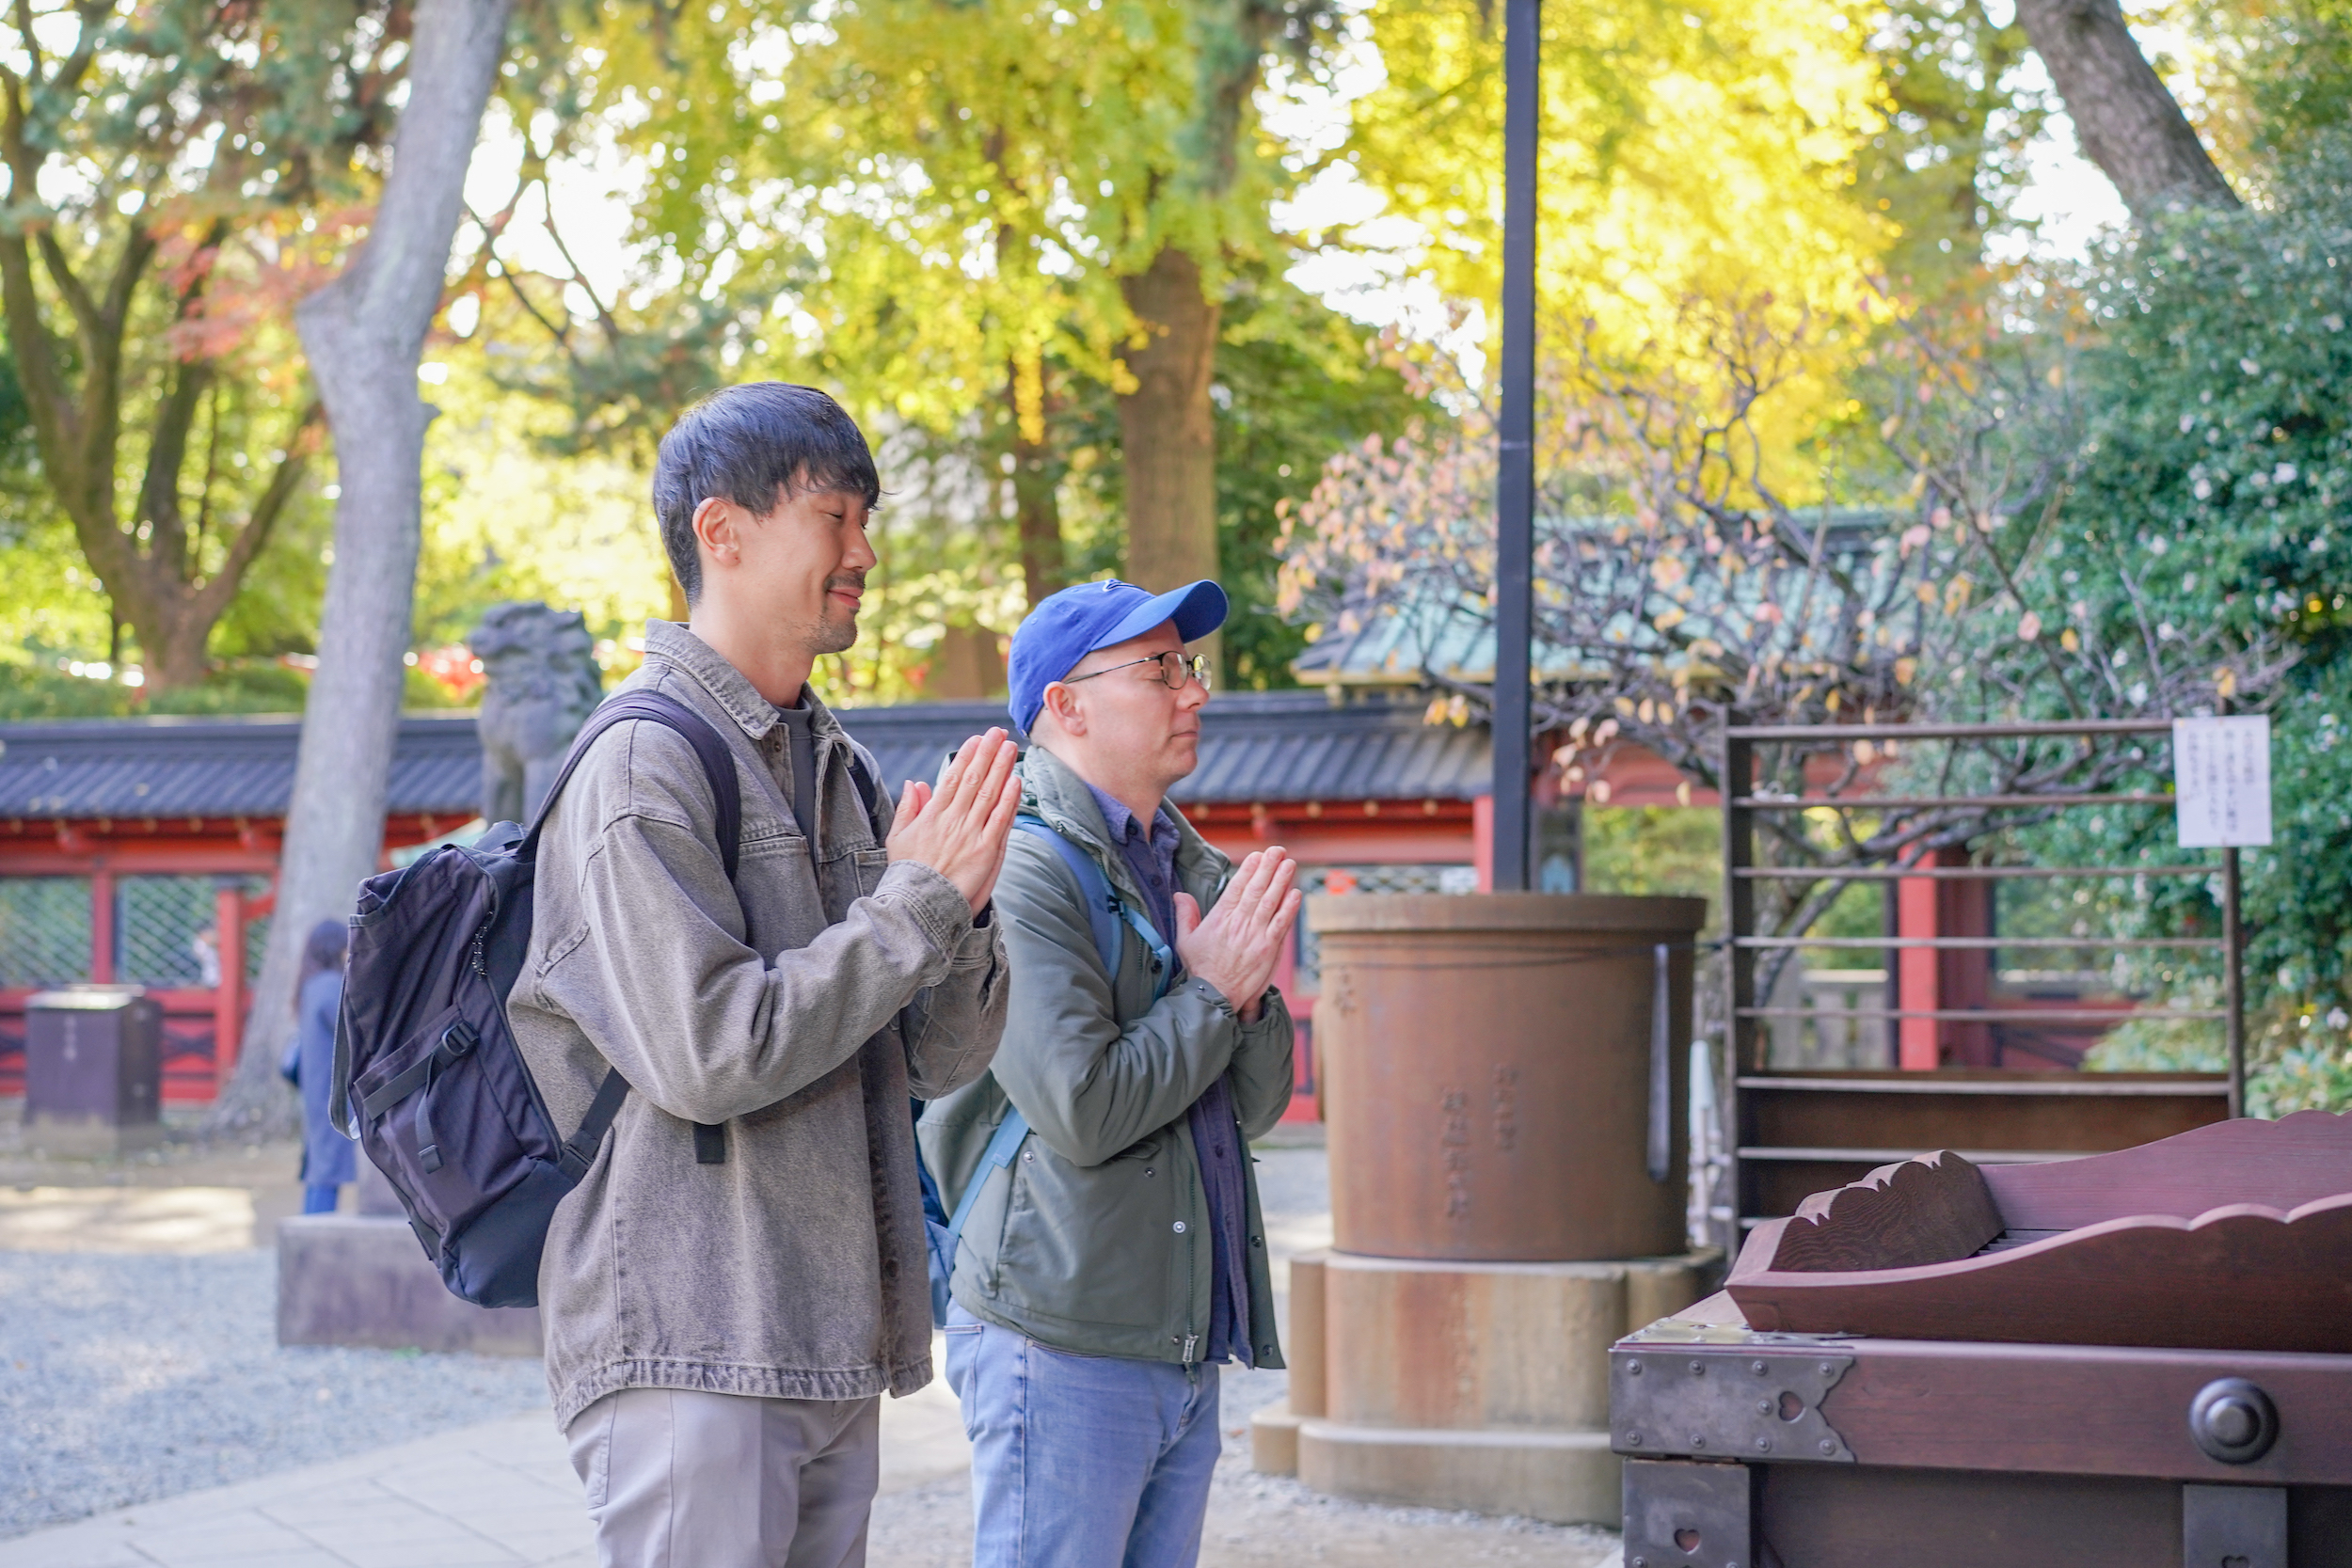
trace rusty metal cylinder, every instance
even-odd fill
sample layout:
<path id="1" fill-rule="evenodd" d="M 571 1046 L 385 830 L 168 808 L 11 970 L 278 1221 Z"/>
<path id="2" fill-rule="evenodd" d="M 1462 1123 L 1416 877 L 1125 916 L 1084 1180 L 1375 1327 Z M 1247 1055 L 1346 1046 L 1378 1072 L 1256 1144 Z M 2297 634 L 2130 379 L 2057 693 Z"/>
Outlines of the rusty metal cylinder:
<path id="1" fill-rule="evenodd" d="M 1699 898 L 1503 894 L 1481 895 L 1314 895 L 1308 913 L 1321 942 L 1321 989 L 1313 1022 L 1328 1146 L 1336 1247 L 1375 1257 L 1472 1261 L 1581 1261 L 1661 1256 L 1684 1250 L 1693 942 L 1707 908 Z"/>

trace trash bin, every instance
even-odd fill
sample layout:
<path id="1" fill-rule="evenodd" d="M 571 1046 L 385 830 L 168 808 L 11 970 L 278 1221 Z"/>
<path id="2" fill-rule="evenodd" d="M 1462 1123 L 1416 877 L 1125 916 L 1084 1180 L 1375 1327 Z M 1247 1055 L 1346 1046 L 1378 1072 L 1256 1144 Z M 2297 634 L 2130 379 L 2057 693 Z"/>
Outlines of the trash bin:
<path id="1" fill-rule="evenodd" d="M 154 1146 L 161 1141 L 160 1106 L 162 1006 L 140 987 L 91 985 L 35 993 L 27 1003 L 24 1136 L 27 1147 L 56 1153 L 104 1154 Z"/>

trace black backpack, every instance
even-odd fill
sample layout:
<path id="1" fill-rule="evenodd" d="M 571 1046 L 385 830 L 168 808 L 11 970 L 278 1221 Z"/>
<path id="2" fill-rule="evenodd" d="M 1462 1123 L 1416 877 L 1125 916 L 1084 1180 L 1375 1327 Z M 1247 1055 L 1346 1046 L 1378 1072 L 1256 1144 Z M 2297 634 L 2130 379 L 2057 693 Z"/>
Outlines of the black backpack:
<path id="1" fill-rule="evenodd" d="M 364 883 L 352 932 L 336 1045 L 331 1121 L 358 1140 L 400 1196 L 418 1239 L 453 1293 L 484 1307 L 533 1307 L 546 1235 L 555 1208 L 587 1173 L 629 1089 L 617 1069 L 608 1070 L 582 1122 L 568 1139 L 561 1137 L 510 1030 L 504 1005 L 523 962 L 532 928 L 535 856 L 542 829 L 561 791 L 595 738 L 616 723 L 648 720 L 673 729 L 692 746 L 713 793 L 721 857 L 730 882 L 737 873 L 741 808 L 739 779 L 727 745 L 707 721 L 673 698 L 640 690 L 604 702 L 581 730 L 530 828 L 498 823 L 469 847 L 450 845 Z M 723 1127 L 695 1127 L 697 1161 L 724 1162 Z M 871 822 L 872 784 L 854 751 L 851 772 Z"/>

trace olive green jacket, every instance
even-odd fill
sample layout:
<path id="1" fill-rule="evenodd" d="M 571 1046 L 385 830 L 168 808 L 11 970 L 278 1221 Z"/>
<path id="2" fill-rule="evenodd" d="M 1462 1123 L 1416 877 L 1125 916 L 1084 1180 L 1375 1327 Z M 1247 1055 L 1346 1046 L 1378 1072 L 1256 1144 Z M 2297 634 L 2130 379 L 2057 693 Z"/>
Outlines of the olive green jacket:
<path id="1" fill-rule="evenodd" d="M 971 1180 L 1009 1099 L 1033 1129 L 1006 1171 L 990 1173 L 964 1227 L 950 1290 L 972 1315 L 1066 1352 L 1184 1363 L 1200 1360 L 1208 1336 L 1212 1278 L 1210 1217 L 1186 1113 L 1220 1074 L 1228 1074 L 1244 1146 L 1279 1121 L 1292 1090 L 1293 1025 L 1279 991 L 1267 990 L 1258 1022 L 1246 1025 L 1213 985 L 1187 976 L 1155 1003 L 1152 956 L 1130 927 L 1115 982 L 1104 972 L 1076 880 L 1052 847 L 1027 832 L 1014 833 L 993 897 L 1010 959 L 1009 1013 L 991 1073 L 928 1107 L 918 1132 L 923 1153 L 951 1212 Z M 1036 816 L 1096 862 L 1120 897 L 1149 909 L 1089 788 L 1067 765 L 1035 746 L 1023 758 L 1024 813 Z M 1257 1366 L 1280 1369 L 1272 1289 L 1253 1162 L 1244 1159 L 1250 1342 Z M 1207 911 L 1224 888 L 1232 864 L 1170 807 L 1178 825 L 1177 882 Z"/>

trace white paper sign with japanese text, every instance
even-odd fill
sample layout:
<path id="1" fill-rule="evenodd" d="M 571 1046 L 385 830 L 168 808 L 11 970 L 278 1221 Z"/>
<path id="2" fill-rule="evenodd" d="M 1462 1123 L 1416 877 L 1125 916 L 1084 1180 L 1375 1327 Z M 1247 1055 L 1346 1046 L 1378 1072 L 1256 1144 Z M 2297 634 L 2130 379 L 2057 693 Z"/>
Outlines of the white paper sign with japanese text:
<path id="1" fill-rule="evenodd" d="M 2175 719 L 2172 731 L 2178 842 L 2182 847 L 2269 846 L 2272 842 L 2269 721 L 2266 716 Z"/>

